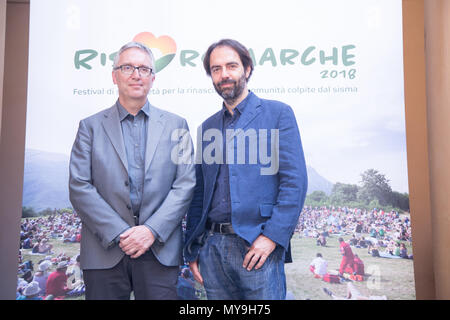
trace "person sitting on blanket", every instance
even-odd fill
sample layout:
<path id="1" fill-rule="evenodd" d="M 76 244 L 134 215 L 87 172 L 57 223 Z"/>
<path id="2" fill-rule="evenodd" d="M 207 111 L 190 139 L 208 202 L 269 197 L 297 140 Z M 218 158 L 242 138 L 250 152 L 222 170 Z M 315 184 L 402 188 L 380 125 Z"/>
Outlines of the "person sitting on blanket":
<path id="1" fill-rule="evenodd" d="M 43 238 L 39 243 L 37 243 L 33 246 L 32 253 L 45 254 L 51 253 L 51 249 L 53 248 L 53 245 L 49 244 L 47 239 Z"/>
<path id="2" fill-rule="evenodd" d="M 401 243 L 400 246 L 400 257 L 406 259 L 413 259 L 412 255 L 408 255 L 406 245 L 403 243 Z"/>
<path id="3" fill-rule="evenodd" d="M 390 241 L 389 241 L 386 251 L 387 252 L 392 255 L 396 255 L 395 254 L 396 243 L 392 240 Z"/>
<path id="4" fill-rule="evenodd" d="M 42 300 L 42 298 L 40 295 L 40 288 L 38 283 L 34 281 L 33 281 L 29 283 L 28 283 L 24 289 L 23 292 L 24 293 L 15 300 Z"/>
<path id="5" fill-rule="evenodd" d="M 319 246 L 326 246 L 327 241 L 326 240 L 325 236 L 322 234 L 320 234 L 317 240 L 316 244 Z"/>
<path id="6" fill-rule="evenodd" d="M 376 245 L 369 244 L 368 249 L 368 253 L 373 257 L 380 257 L 379 250 L 378 251 L 378 246 Z"/>
<path id="7" fill-rule="evenodd" d="M 69 291 L 67 292 L 67 296 L 75 296 L 83 294 L 85 291 L 85 287 L 83 279 L 83 275 L 82 271 L 80 267 L 80 255 L 78 254 L 75 258 L 75 263 L 67 270 L 66 274 L 68 277 L 67 281 L 67 285 L 66 285 Z"/>
<path id="8" fill-rule="evenodd" d="M 352 246 L 356 246 L 358 243 L 358 241 L 355 235 L 354 234 L 350 240 L 349 239 L 349 244 Z"/>
<path id="9" fill-rule="evenodd" d="M 310 270 L 314 275 L 315 278 L 320 278 L 327 273 L 327 269 L 328 263 L 325 259 L 324 260 L 321 253 L 316 253 L 316 258 L 311 261 L 310 266 Z"/>
<path id="10" fill-rule="evenodd" d="M 22 275 L 22 279 L 26 281 L 28 283 L 32 282 L 33 278 L 32 270 L 28 270 Z"/>
<path id="11" fill-rule="evenodd" d="M 46 285 L 46 295 L 52 295 L 55 297 L 65 296 L 68 290 L 66 285 L 67 283 L 67 277 L 66 273 L 67 269 L 67 261 L 62 261 L 58 263 L 56 270 L 49 275 Z"/>
<path id="12" fill-rule="evenodd" d="M 358 243 L 357 247 L 362 248 L 367 248 L 368 244 L 364 237 L 361 237 L 361 238 Z M 369 242 L 370 244 L 370 241 Z"/>
<path id="13" fill-rule="evenodd" d="M 22 246 L 23 249 L 32 249 L 33 247 L 32 238 L 32 234 L 31 236 L 27 236 L 24 240 Z"/>
<path id="14" fill-rule="evenodd" d="M 353 266 L 354 275 L 357 275 L 364 276 L 365 273 L 364 268 L 364 264 L 362 260 L 361 260 L 357 254 L 355 254 L 354 257 L 354 268 Z"/>
<path id="15" fill-rule="evenodd" d="M 28 284 L 29 283 L 22 278 L 18 277 L 17 281 L 16 296 L 16 300 L 21 296 L 23 295 L 23 291 Z"/>
<path id="16" fill-rule="evenodd" d="M 35 254 L 39 253 L 39 242 L 38 242 L 34 244 L 32 248 L 32 253 Z"/>
<path id="17" fill-rule="evenodd" d="M 19 260 L 18 270 L 18 274 L 24 274 L 30 271 L 30 272 L 34 270 L 34 266 L 32 261 L 30 260 L 28 260 L 22 263 Z"/>
<path id="18" fill-rule="evenodd" d="M 49 274 L 48 270 L 51 266 L 51 262 L 47 260 L 43 260 L 39 263 L 38 270 L 34 275 L 33 280 L 39 284 L 40 291 L 40 295 L 45 295 L 46 291 L 46 285 Z"/>

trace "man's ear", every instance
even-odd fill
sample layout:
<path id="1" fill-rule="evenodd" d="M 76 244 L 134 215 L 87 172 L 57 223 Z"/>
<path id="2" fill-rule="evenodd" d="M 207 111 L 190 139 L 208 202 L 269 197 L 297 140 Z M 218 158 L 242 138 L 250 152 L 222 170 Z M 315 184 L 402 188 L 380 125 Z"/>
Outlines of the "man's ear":
<path id="1" fill-rule="evenodd" d="M 247 66 L 247 68 L 245 72 L 246 77 L 246 81 L 248 81 L 249 75 L 250 77 L 251 67 L 249 66 Z"/>
<path id="2" fill-rule="evenodd" d="M 113 83 L 117 85 L 116 74 L 114 69 L 112 72 L 112 75 Z"/>

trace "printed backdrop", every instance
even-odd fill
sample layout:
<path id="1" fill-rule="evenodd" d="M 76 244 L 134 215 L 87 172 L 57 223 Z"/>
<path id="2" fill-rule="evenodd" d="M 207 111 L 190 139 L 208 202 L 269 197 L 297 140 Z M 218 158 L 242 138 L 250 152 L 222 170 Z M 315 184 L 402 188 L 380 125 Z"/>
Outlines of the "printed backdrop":
<path id="1" fill-rule="evenodd" d="M 122 45 L 132 40 L 143 42 L 153 50 L 156 58 L 156 79 L 148 99 L 152 104 L 185 117 L 195 142 L 197 126 L 221 107 L 221 102 L 202 66 L 202 56 L 210 44 L 223 38 L 235 38 L 249 48 L 255 63 L 255 69 L 248 87 L 260 97 L 279 100 L 291 105 L 296 115 L 301 134 L 310 180 L 309 192 L 320 190 L 329 194 L 334 183 L 360 184 L 363 171 L 372 168 L 388 177 L 392 190 L 408 194 L 404 113 L 401 0 L 317 0 L 244 1 L 240 0 L 219 1 L 203 0 L 190 1 L 108 0 L 38 0 L 31 0 L 29 75 L 25 171 L 24 205 L 37 209 L 70 207 L 67 195 L 68 159 L 80 120 L 114 104 L 118 94 L 111 77 L 112 59 Z"/>

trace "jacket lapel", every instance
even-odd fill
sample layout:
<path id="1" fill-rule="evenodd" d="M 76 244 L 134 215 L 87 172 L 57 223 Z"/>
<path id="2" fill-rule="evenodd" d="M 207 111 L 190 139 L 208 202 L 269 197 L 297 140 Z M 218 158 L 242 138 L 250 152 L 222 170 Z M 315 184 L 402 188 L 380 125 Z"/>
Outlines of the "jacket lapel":
<path id="1" fill-rule="evenodd" d="M 202 138 L 201 136 L 203 148 L 202 147 L 202 154 L 205 146 L 205 144 L 213 143 L 211 142 L 204 142 L 203 139 L 203 133 L 208 130 L 211 129 L 215 129 L 219 131 L 222 135 L 223 130 L 223 112 L 221 111 L 217 113 L 216 113 L 211 122 L 210 122 L 202 128 Z M 214 176 L 217 174 L 219 168 L 219 164 L 215 163 L 211 164 L 212 168 L 213 168 Z M 222 153 L 226 151 L 223 150 L 223 142 L 220 146 Z M 225 139 L 224 135 L 221 139 Z M 202 155 L 203 158 L 203 153 Z"/>
<path id="2" fill-rule="evenodd" d="M 227 142 L 228 142 L 236 136 L 243 133 L 241 130 L 235 130 L 238 129 L 244 129 L 259 115 L 260 111 L 261 103 L 258 97 L 251 92 L 249 92 L 249 100 L 246 105 L 243 114 L 239 118 L 236 125 L 234 132 L 228 137 Z"/>
<path id="3" fill-rule="evenodd" d="M 150 109 L 150 113 L 148 125 L 147 142 L 145 158 L 145 173 L 148 169 L 155 154 L 156 149 L 159 142 L 164 129 L 164 117 L 163 113 L 156 108 L 149 104 Z"/>
<path id="4" fill-rule="evenodd" d="M 200 138 L 202 142 L 202 150 L 200 150 L 205 172 L 206 176 L 205 183 L 206 201 L 206 205 L 204 207 L 205 212 L 209 211 L 209 209 L 214 191 L 214 187 L 216 182 L 220 166 L 221 165 L 215 162 L 211 164 L 207 165 L 204 164 L 204 159 L 203 151 L 206 145 L 213 142 L 207 142 L 203 141 L 203 133 L 209 129 L 215 129 L 222 133 L 223 125 L 223 113 L 224 112 L 220 111 L 215 114 L 211 120 L 205 123 L 202 127 L 202 135 Z M 223 143 L 219 147 L 223 149 Z M 222 138 L 225 139 L 225 137 Z M 224 150 L 221 151 L 224 152 Z"/>
<path id="5" fill-rule="evenodd" d="M 109 138 L 117 153 L 125 168 L 128 172 L 128 166 L 125 148 L 122 133 L 118 111 L 116 105 L 110 108 L 110 112 L 105 114 L 105 118 L 102 123 L 105 130 Z"/>

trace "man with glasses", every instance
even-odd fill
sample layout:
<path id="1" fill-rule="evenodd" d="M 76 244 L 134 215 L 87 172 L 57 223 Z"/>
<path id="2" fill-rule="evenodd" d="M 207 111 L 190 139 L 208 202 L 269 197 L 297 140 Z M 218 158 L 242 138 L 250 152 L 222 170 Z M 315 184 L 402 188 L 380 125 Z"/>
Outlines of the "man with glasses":
<path id="1" fill-rule="evenodd" d="M 146 98 L 155 80 L 154 58 L 149 48 L 137 42 L 131 42 L 122 47 L 115 57 L 112 74 L 113 82 L 117 85 L 119 96 L 115 105 L 81 121 L 71 154 L 69 187 L 71 203 L 82 220 L 81 257 L 81 266 L 86 287 L 86 299 L 129 299 L 132 291 L 136 299 L 177 299 L 176 284 L 181 258 L 182 229 L 181 223 L 190 203 L 195 183 L 195 175 L 192 161 L 174 161 L 172 153 L 178 154 L 180 150 L 192 157 L 192 144 L 186 121 L 180 117 L 152 106 Z"/>

